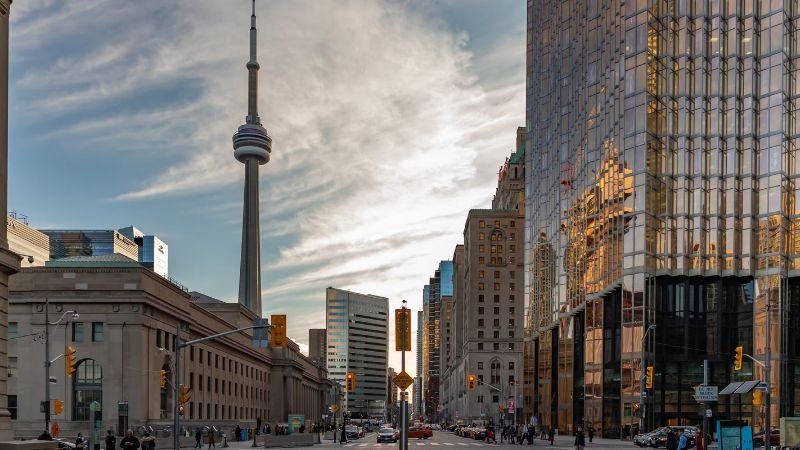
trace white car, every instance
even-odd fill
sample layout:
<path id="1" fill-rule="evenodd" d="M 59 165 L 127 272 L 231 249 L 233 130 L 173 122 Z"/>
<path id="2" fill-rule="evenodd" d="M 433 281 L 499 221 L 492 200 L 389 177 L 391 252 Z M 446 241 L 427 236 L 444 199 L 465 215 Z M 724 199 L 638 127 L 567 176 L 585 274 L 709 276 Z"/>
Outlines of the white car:
<path id="1" fill-rule="evenodd" d="M 432 430 L 438 430 L 440 431 L 442 429 L 440 424 L 432 424 L 430 425 Z"/>

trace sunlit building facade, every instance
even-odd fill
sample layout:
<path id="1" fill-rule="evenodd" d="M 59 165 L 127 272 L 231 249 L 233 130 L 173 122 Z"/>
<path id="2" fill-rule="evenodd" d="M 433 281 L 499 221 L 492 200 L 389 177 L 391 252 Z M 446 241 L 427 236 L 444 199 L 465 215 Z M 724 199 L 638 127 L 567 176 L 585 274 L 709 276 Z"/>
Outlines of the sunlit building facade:
<path id="1" fill-rule="evenodd" d="M 674 0 L 627 1 L 617 0 L 528 0 L 526 190 L 526 396 L 541 423 L 569 433 L 583 421 L 608 438 L 668 424 L 698 424 L 702 407 L 692 398 L 693 387 L 703 382 L 702 360 L 709 359 L 711 384 L 721 388 L 733 381 L 765 379 L 762 368 L 745 359 L 743 371 L 733 371 L 734 348 L 738 345 L 758 360 L 765 361 L 767 304 L 771 322 L 771 421 L 800 414 L 800 162 L 797 158 L 800 81 L 797 2 Z M 766 409 L 747 395 L 722 396 L 711 404 L 713 419 L 747 419 L 758 429 Z M 654 386 L 642 396 L 644 366 L 654 366 Z"/>

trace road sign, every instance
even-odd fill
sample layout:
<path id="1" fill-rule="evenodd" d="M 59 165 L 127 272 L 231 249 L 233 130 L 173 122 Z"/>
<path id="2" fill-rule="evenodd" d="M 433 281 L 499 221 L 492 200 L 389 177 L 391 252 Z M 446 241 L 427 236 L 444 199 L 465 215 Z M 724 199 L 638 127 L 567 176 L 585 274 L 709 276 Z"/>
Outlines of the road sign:
<path id="1" fill-rule="evenodd" d="M 335 413 L 338 411 L 338 404 L 332 404 L 331 409 L 332 412 Z"/>
<path id="2" fill-rule="evenodd" d="M 402 372 L 394 378 L 393 383 L 397 386 L 403 391 L 413 384 L 413 378 L 409 374 L 404 371 L 400 371 Z"/>
<path id="3" fill-rule="evenodd" d="M 396 351 L 411 351 L 411 318 L 410 314 L 411 310 L 406 308 L 395 309 Z M 405 343 L 405 347 L 404 349 L 403 343 Z"/>
<path id="4" fill-rule="evenodd" d="M 694 397 L 698 402 L 713 401 L 718 401 L 718 386 L 695 386 L 695 393 Z"/>
<path id="5" fill-rule="evenodd" d="M 705 414 L 707 418 L 711 418 L 712 416 L 712 410 L 710 409 L 706 409 L 705 412 Z"/>

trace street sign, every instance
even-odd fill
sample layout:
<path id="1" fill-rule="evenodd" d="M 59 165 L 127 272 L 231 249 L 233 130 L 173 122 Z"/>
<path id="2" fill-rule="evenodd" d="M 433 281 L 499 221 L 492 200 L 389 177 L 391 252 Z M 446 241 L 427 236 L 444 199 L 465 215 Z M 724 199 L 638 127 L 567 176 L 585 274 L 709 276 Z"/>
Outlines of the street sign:
<path id="1" fill-rule="evenodd" d="M 397 386 L 403 391 L 413 384 L 413 378 L 409 374 L 404 371 L 400 371 L 402 372 L 394 378 L 393 383 Z"/>
<path id="2" fill-rule="evenodd" d="M 507 402 L 507 409 L 513 411 L 515 408 L 515 399 L 513 398 L 509 398 Z"/>
<path id="3" fill-rule="evenodd" d="M 766 391 L 768 388 L 768 383 L 764 381 L 763 381 L 759 383 L 756 388 L 761 390 Z"/>
<path id="4" fill-rule="evenodd" d="M 331 411 L 335 414 L 338 410 L 338 404 L 332 404 L 331 409 Z"/>
<path id="5" fill-rule="evenodd" d="M 706 409 L 705 412 L 705 414 L 707 418 L 711 418 L 712 416 L 712 410 L 710 409 Z"/>
<path id="6" fill-rule="evenodd" d="M 269 331 L 267 327 L 269 323 L 268 319 L 263 318 L 259 318 L 254 320 L 253 325 L 254 326 L 252 338 L 254 348 L 269 348 Z"/>
<path id="7" fill-rule="evenodd" d="M 395 339 L 396 343 L 396 351 L 411 351 L 411 318 L 410 314 L 411 310 L 406 308 L 395 309 L 395 327 L 396 335 Z M 405 347 L 404 349 L 403 343 L 405 343 Z"/>
<path id="8" fill-rule="evenodd" d="M 698 402 L 713 401 L 718 401 L 718 386 L 695 386 L 695 393 L 694 397 Z"/>

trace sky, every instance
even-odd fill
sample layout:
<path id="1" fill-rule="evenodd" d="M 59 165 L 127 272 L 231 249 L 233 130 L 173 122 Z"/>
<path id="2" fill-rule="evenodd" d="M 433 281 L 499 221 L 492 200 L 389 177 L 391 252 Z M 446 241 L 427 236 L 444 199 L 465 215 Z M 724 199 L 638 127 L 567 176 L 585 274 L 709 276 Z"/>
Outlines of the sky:
<path id="1" fill-rule="evenodd" d="M 257 0 L 260 115 L 273 140 L 271 162 L 261 167 L 261 246 L 263 315 L 288 314 L 288 336 L 307 349 L 308 329 L 325 327 L 325 288 L 329 286 L 387 297 L 392 311 L 405 298 L 414 311 L 422 307 L 422 289 L 441 261 L 451 259 L 455 245 L 460 244 L 468 209 L 490 207 L 500 166 L 515 146 L 516 127 L 524 125 L 525 0 Z M 189 288 L 230 302 L 237 299 L 241 234 L 243 166 L 233 158 L 231 137 L 245 117 L 250 8 L 249 0 L 185 0 L 128 2 L 105 0 L 30 0 L 13 4 L 11 16 L 9 110 L 9 209 L 25 215 L 33 227 L 110 229 L 133 225 L 168 242 L 170 275 Z M 389 365 L 400 368 L 392 324 Z M 415 351 L 408 356 L 407 372 L 414 376 Z"/>

